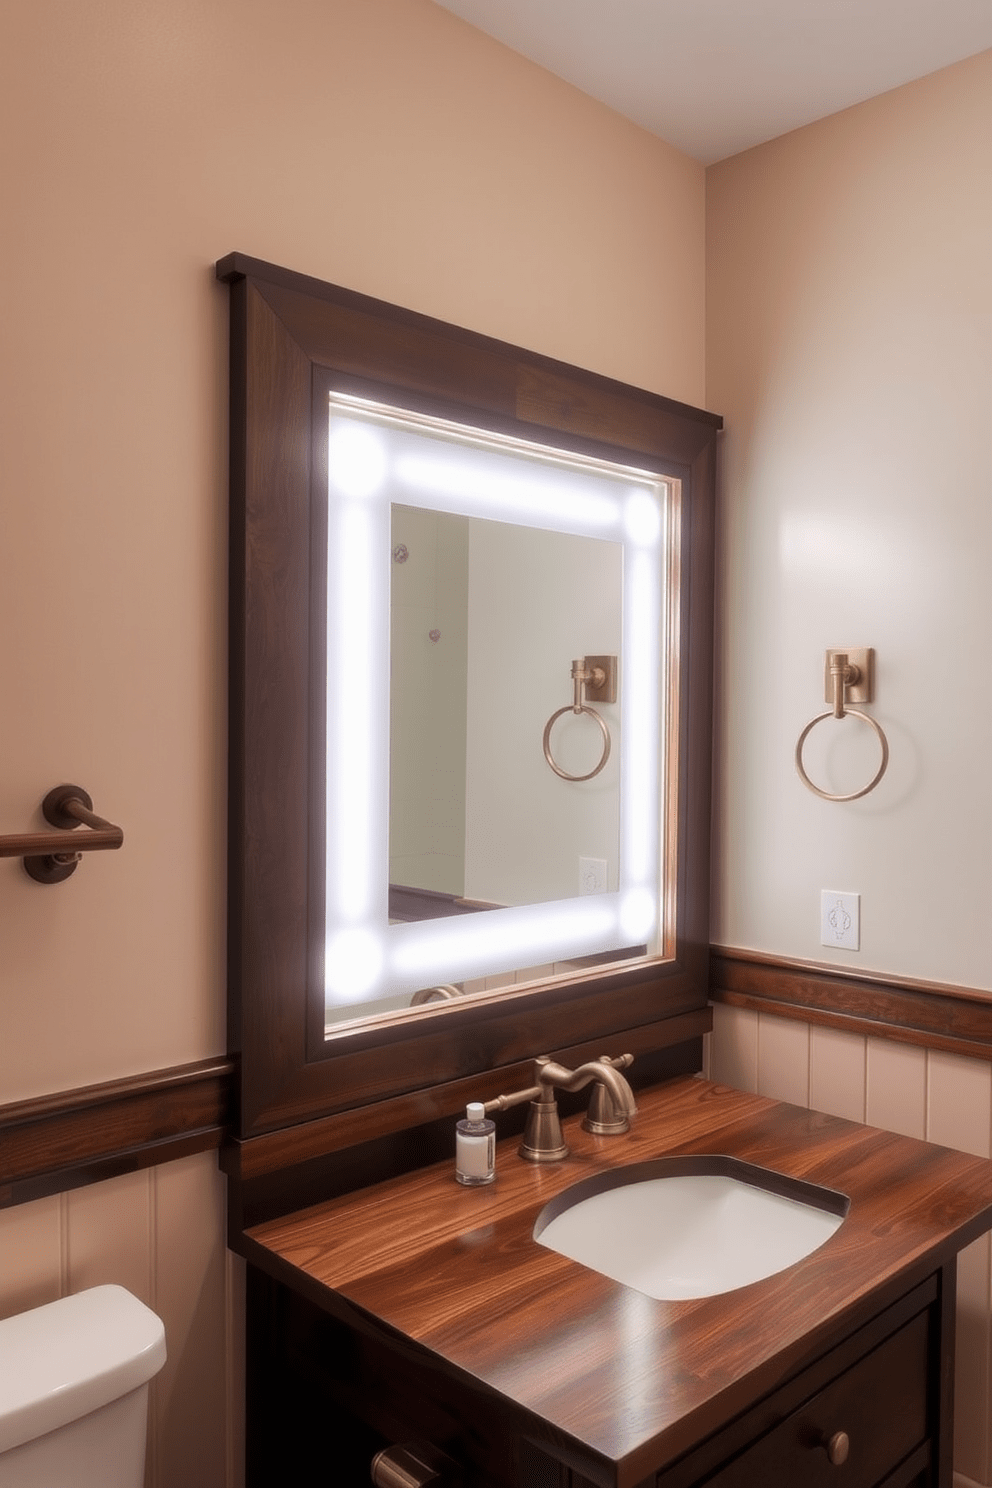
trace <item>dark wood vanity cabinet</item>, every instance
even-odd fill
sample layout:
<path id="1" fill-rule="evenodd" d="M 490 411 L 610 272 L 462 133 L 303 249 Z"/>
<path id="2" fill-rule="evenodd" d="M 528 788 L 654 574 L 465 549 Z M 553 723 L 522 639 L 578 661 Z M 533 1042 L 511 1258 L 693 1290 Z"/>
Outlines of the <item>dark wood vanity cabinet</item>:
<path id="1" fill-rule="evenodd" d="M 579 1463 L 575 1443 L 556 1442 L 554 1431 L 483 1387 L 447 1372 L 417 1349 L 360 1320 L 350 1326 L 296 1292 L 254 1272 L 250 1281 L 253 1373 L 249 1396 L 249 1488 L 332 1483 L 338 1488 L 367 1485 L 374 1454 L 395 1443 L 431 1442 L 452 1465 L 438 1480 L 438 1488 L 598 1488 L 632 1480 L 619 1465 Z M 953 1349 L 953 1266 L 943 1269 L 850 1332 L 768 1394 L 671 1463 L 636 1480 L 636 1488 L 841 1488 L 950 1488 L 950 1384 Z M 664 1438 L 657 1443 L 658 1459 L 665 1460 Z"/>
<path id="2" fill-rule="evenodd" d="M 732 1424 L 653 1480 L 658 1488 L 687 1488 L 700 1483 L 712 1488 L 742 1488 L 778 1484 L 809 1488 L 835 1484 L 850 1488 L 890 1488 L 949 1483 L 950 1399 L 945 1390 L 953 1353 L 953 1275 L 938 1274 L 861 1327 Z"/>
<path id="3" fill-rule="evenodd" d="M 951 1488 L 956 1254 L 992 1223 L 992 1162 L 691 1078 L 680 1078 L 638 1094 L 639 1113 L 629 1134 L 616 1138 L 591 1136 L 572 1118 L 564 1124 L 571 1154 L 564 1163 L 522 1163 L 511 1140 L 499 1144 L 495 1185 L 465 1190 L 455 1182 L 450 1161 L 250 1227 L 239 1238 L 249 1264 L 248 1488 L 325 1483 L 367 1485 L 372 1458 L 381 1448 L 428 1442 L 450 1461 L 438 1488 L 864 1488 Z M 793 1266 L 730 1292 L 682 1301 L 657 1300 L 588 1269 L 534 1241 L 534 1224 L 544 1207 L 585 1178 L 610 1177 L 632 1164 L 631 1182 L 661 1158 L 698 1161 L 709 1153 L 760 1166 L 770 1175 L 819 1186 L 848 1204 L 846 1219 L 829 1239 Z"/>

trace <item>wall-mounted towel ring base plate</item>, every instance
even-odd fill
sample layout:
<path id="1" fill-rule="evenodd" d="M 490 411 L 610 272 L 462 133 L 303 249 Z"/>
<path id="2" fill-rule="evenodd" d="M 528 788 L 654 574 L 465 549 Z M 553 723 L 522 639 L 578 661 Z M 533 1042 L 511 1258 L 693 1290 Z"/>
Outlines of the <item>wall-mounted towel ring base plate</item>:
<path id="1" fill-rule="evenodd" d="M 828 649 L 825 654 L 824 675 L 824 700 L 832 704 L 834 697 L 834 684 L 831 668 L 834 658 L 842 654 L 855 673 L 854 679 L 846 682 L 844 688 L 844 705 L 870 703 L 874 701 L 874 648 L 864 647 L 852 647 L 842 651 L 839 647 Z"/>
<path id="2" fill-rule="evenodd" d="M 613 655 L 592 655 L 584 657 L 584 667 L 587 677 L 584 683 L 584 698 L 586 702 L 615 703 L 617 699 L 617 657 Z M 603 673 L 602 680 L 598 680 L 598 673 Z"/>
<path id="3" fill-rule="evenodd" d="M 849 802 L 858 799 L 872 791 L 882 778 L 888 765 L 889 749 L 885 734 L 876 720 L 859 709 L 849 706 L 853 702 L 872 702 L 874 692 L 874 648 L 828 649 L 825 656 L 825 700 L 832 703 L 831 709 L 813 718 L 801 732 L 795 750 L 795 766 L 800 778 L 810 791 L 825 800 L 833 802 Z M 881 749 L 881 761 L 877 771 L 868 784 L 856 791 L 844 794 L 828 792 L 814 784 L 807 774 L 803 761 L 803 747 L 810 732 L 821 722 L 829 718 L 840 720 L 849 716 L 862 720 L 874 731 Z"/>

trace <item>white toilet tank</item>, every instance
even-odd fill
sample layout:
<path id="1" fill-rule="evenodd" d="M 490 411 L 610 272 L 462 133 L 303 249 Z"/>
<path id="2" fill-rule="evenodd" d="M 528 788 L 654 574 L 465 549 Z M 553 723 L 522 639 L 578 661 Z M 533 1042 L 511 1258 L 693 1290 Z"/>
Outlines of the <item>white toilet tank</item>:
<path id="1" fill-rule="evenodd" d="M 97 1287 L 0 1321 L 0 1488 L 141 1488 L 144 1476 L 148 1383 L 166 1361 L 164 1326 L 158 1316 L 122 1287 L 110 1285 Z"/>

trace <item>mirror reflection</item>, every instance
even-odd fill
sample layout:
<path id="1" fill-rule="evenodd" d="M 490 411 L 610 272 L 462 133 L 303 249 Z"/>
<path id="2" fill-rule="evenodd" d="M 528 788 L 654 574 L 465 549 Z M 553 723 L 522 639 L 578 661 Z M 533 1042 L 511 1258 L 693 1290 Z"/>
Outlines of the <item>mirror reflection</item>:
<path id="1" fill-rule="evenodd" d="M 597 704 L 610 751 L 594 778 L 570 782 L 552 774 L 541 748 L 548 718 L 566 706 L 551 735 L 555 761 L 566 774 L 582 776 L 595 770 L 608 745 L 592 716 L 572 713 L 571 661 L 578 655 L 621 652 L 622 544 L 606 540 L 393 504 L 391 530 L 389 879 L 391 920 L 427 919 L 495 907 L 545 902 L 618 888 L 619 854 L 619 702 Z"/>
<path id="2" fill-rule="evenodd" d="M 325 977 L 327 1021 L 334 1024 L 418 1004 L 441 985 L 441 997 L 490 989 L 499 980 L 550 974 L 565 961 L 657 949 L 661 923 L 660 845 L 665 696 L 673 638 L 667 633 L 670 527 L 677 515 L 677 484 L 654 475 L 335 394 L 331 397 L 328 454 Z M 574 713 L 573 663 L 616 656 L 617 687 L 590 711 Z M 546 758 L 541 733 L 556 712 L 552 738 L 556 770 Z"/>

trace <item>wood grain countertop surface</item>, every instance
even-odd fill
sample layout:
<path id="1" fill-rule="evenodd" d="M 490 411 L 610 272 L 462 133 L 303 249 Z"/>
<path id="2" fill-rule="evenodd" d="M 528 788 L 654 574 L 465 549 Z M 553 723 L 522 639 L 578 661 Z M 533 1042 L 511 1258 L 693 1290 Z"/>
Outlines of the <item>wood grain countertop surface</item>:
<path id="1" fill-rule="evenodd" d="M 251 1228 L 243 1252 L 266 1271 L 338 1313 L 358 1310 L 544 1421 L 590 1454 L 615 1466 L 617 1483 L 641 1481 L 745 1409 L 839 1336 L 869 1298 L 879 1311 L 992 1226 L 992 1162 L 687 1076 L 637 1094 L 639 1114 L 624 1137 L 596 1137 L 581 1131 L 579 1116 L 563 1123 L 572 1154 L 562 1162 L 535 1166 L 516 1156 L 517 1138 L 497 1144 L 497 1181 L 472 1189 L 457 1184 L 452 1160 Z M 533 1225 L 544 1204 L 580 1180 L 618 1167 L 675 1154 L 724 1154 L 843 1193 L 851 1201 L 846 1219 L 823 1247 L 781 1273 L 720 1296 L 676 1302 L 657 1301 L 562 1257 L 533 1240 Z"/>

